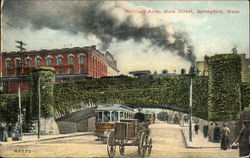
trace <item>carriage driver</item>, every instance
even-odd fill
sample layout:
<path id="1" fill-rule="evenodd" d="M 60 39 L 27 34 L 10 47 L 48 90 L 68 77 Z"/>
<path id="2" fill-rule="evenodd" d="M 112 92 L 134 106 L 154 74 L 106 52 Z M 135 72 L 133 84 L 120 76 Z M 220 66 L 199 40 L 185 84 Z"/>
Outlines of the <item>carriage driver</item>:
<path id="1" fill-rule="evenodd" d="M 142 109 L 140 108 L 138 108 L 138 112 L 136 114 L 135 112 L 134 119 L 137 119 L 139 123 L 141 123 L 145 121 L 145 117 L 144 113 L 141 112 Z"/>

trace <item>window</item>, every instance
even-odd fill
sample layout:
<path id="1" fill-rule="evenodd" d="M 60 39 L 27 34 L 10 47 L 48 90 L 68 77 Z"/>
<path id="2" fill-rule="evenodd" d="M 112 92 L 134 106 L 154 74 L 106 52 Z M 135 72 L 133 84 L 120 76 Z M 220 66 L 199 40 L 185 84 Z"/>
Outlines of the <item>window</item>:
<path id="1" fill-rule="evenodd" d="M 40 58 L 36 58 L 35 62 L 35 66 L 38 67 L 39 67 L 41 66 L 40 62 L 41 64 L 41 59 Z"/>
<path id="2" fill-rule="evenodd" d="M 110 112 L 104 112 L 104 122 L 109 122 L 110 120 Z"/>
<path id="3" fill-rule="evenodd" d="M 57 65 L 61 65 L 62 63 L 62 57 L 57 57 Z"/>
<path id="4" fill-rule="evenodd" d="M 74 60 L 74 57 L 72 56 L 68 56 L 68 64 L 72 65 Z"/>
<path id="5" fill-rule="evenodd" d="M 47 57 L 46 60 L 46 66 L 51 66 L 51 61 L 53 60 L 49 57 Z"/>
<path id="6" fill-rule="evenodd" d="M 30 60 L 31 59 L 27 58 L 25 60 L 25 65 L 26 67 L 30 67 Z"/>
<path id="7" fill-rule="evenodd" d="M 80 68 L 80 74 L 83 74 L 84 73 L 84 69 L 82 68 Z"/>
<path id="8" fill-rule="evenodd" d="M 10 60 L 5 60 L 5 66 L 6 68 L 10 68 Z"/>
<path id="9" fill-rule="evenodd" d="M 68 69 L 68 74 L 73 74 L 73 69 L 71 68 Z"/>
<path id="10" fill-rule="evenodd" d="M 118 121 L 118 112 L 112 112 L 111 121 L 114 122 Z"/>
<path id="11" fill-rule="evenodd" d="M 120 118 L 124 118 L 123 113 L 124 112 L 120 112 Z"/>
<path id="12" fill-rule="evenodd" d="M 102 122 L 102 112 L 97 112 L 96 115 L 96 122 Z"/>
<path id="13" fill-rule="evenodd" d="M 21 60 L 20 59 L 16 59 L 15 62 L 15 64 L 16 68 L 20 68 L 21 66 Z"/>
<path id="14" fill-rule="evenodd" d="M 84 55 L 83 57 L 82 55 L 78 57 L 79 64 L 83 64 Z"/>

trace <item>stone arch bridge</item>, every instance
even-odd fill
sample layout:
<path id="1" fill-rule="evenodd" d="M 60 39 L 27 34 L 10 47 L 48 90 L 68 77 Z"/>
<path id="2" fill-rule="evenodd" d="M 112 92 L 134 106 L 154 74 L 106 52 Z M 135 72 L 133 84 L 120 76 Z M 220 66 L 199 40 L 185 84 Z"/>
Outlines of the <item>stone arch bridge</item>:
<path id="1" fill-rule="evenodd" d="M 56 112 L 61 113 L 68 113 L 73 109 L 80 109 L 79 103 L 83 103 L 87 104 L 90 100 L 96 104 L 114 103 L 126 105 L 135 108 L 139 107 L 150 108 L 164 108 L 187 112 L 189 111 L 189 93 L 191 77 L 187 75 L 171 76 L 153 76 L 141 78 L 112 78 L 98 79 L 68 83 L 53 84 L 53 71 L 50 73 L 41 73 L 42 69 L 36 71 L 40 79 L 44 78 L 44 83 L 40 86 L 45 86 L 50 88 L 40 90 L 44 99 L 45 114 L 49 112 L 49 107 L 53 106 Z M 192 103 L 193 114 L 196 116 L 213 121 L 236 120 L 239 113 L 249 101 L 250 91 L 246 90 L 250 85 L 241 83 L 241 66 L 240 57 L 235 54 L 222 54 L 213 56 L 208 59 L 209 76 L 193 76 L 192 79 L 193 98 Z M 37 80 L 35 76 L 33 80 L 35 84 Z M 73 119 L 73 116 L 64 119 Z M 34 105 L 38 102 L 34 99 Z M 37 92 L 33 94 L 36 96 Z M 74 114 L 78 114 L 76 111 Z M 53 105 L 51 104 L 53 100 Z"/>

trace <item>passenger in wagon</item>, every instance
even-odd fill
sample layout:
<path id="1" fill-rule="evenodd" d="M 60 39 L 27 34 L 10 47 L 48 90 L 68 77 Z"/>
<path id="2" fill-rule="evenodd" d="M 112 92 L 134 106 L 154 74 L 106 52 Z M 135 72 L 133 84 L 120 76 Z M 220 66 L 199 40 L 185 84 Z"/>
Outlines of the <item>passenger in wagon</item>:
<path id="1" fill-rule="evenodd" d="M 139 123 L 141 123 L 145 121 L 145 117 L 144 113 L 141 112 L 142 109 L 140 108 L 138 108 L 138 112 L 136 114 L 135 112 L 134 119 L 137 119 Z"/>

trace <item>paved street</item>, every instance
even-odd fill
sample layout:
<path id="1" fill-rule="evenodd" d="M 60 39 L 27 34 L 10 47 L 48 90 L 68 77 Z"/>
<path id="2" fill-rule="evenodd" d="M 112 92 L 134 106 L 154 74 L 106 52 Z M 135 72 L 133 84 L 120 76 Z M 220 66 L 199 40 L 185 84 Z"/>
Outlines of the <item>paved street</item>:
<path id="1" fill-rule="evenodd" d="M 95 137 L 92 135 L 86 135 L 84 136 L 79 136 L 59 139 L 53 140 L 49 140 L 37 142 L 38 141 L 33 142 L 17 144 L 13 144 L 1 145 L 0 150 L 1 156 L 6 157 L 107 157 L 106 145 L 101 143 L 102 142 L 95 141 Z M 182 135 L 180 131 L 181 127 L 179 125 L 169 124 L 161 122 L 157 122 L 156 124 L 151 125 L 152 134 L 151 135 L 153 139 L 153 149 L 150 157 L 179 158 L 238 158 L 238 150 L 233 150 L 223 151 L 218 148 L 212 148 L 190 149 L 185 148 L 185 146 Z M 116 153 L 116 157 L 137 157 L 137 147 L 126 147 L 125 156 L 120 156 L 119 152 Z"/>

